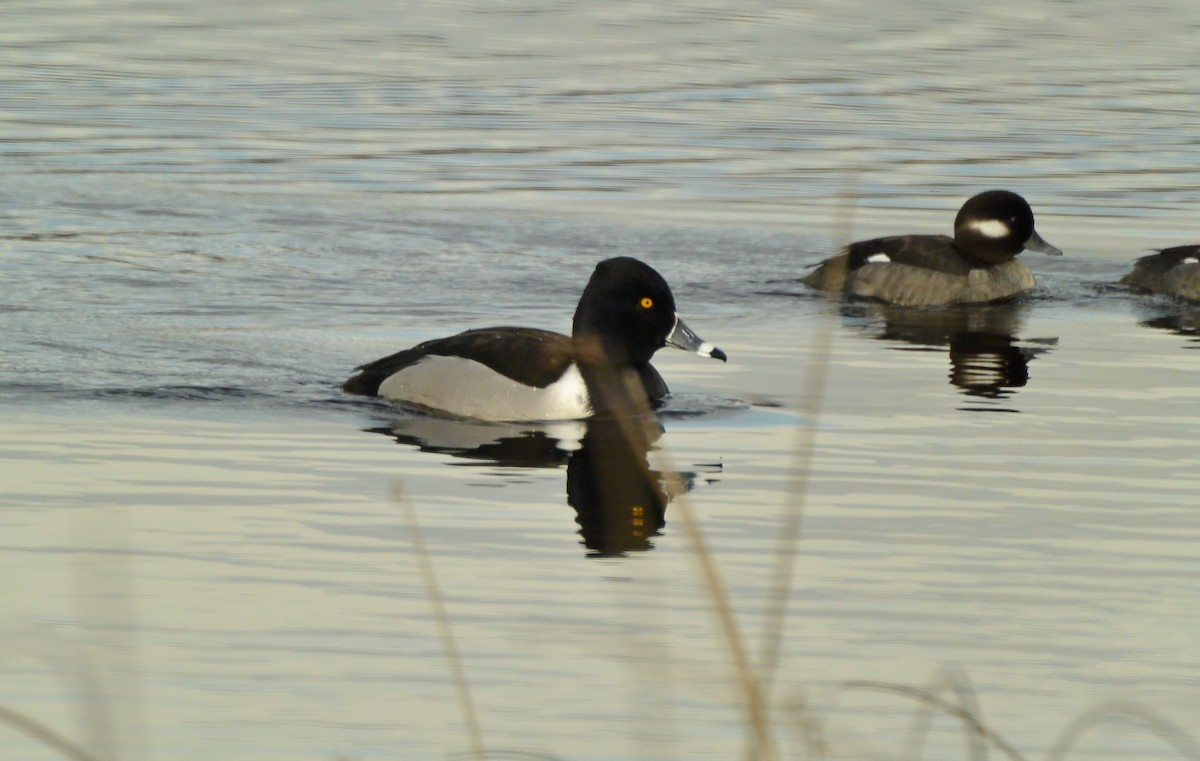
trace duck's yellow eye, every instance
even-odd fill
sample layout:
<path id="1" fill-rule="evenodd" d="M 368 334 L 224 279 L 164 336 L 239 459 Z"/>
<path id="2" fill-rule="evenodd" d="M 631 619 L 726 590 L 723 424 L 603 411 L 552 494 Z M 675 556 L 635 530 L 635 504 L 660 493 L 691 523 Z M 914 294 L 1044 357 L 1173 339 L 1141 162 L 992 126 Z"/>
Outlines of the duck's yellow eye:
<path id="1" fill-rule="evenodd" d="M 640 302 L 640 306 L 645 309 L 649 309 L 653 307 L 654 302 L 651 298 L 647 297 L 643 297 Z"/>

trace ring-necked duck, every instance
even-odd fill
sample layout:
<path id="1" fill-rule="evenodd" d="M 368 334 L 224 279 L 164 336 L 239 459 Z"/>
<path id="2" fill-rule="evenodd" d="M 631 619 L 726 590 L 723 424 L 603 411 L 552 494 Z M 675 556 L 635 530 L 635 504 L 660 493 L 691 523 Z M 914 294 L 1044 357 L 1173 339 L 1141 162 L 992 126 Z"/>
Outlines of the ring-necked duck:
<path id="1" fill-rule="evenodd" d="M 676 314 L 674 298 L 667 283 L 654 269 L 634 258 L 618 257 L 599 262 L 585 288 L 574 315 L 572 336 L 532 328 L 499 327 L 470 330 L 451 337 L 430 340 L 362 366 L 342 387 L 347 392 L 380 397 L 456 416 L 492 420 L 548 420 L 585 418 L 593 414 L 593 400 L 588 388 L 597 375 L 615 368 L 635 371 L 650 402 L 667 395 L 668 387 L 649 361 L 658 349 L 668 345 L 724 361 L 727 355 L 692 332 Z M 590 359 L 599 356 L 606 360 L 604 369 L 596 366 Z"/>
<path id="2" fill-rule="evenodd" d="M 1156 253 L 1139 258 L 1135 263 L 1133 270 L 1118 281 L 1135 290 L 1200 301 L 1200 244 L 1179 246 L 1163 249 Z"/>
<path id="3" fill-rule="evenodd" d="M 1063 251 L 1045 241 L 1035 230 L 1032 210 L 1023 197 L 1005 190 L 991 190 L 971 197 L 959 211 L 955 221 L 953 238 L 943 235 L 911 235 L 893 236 L 852 243 L 839 255 L 826 260 L 800 281 L 814 287 L 905 306 L 926 306 L 1003 301 L 1014 297 L 1036 286 L 1030 269 L 1014 258 L 1026 249 L 1059 256 Z"/>

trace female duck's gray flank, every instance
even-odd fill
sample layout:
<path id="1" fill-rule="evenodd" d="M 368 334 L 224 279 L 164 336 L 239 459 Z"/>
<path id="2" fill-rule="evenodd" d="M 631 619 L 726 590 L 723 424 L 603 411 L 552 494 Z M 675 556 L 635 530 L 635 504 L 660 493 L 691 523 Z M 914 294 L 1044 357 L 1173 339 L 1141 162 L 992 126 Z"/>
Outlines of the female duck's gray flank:
<path id="1" fill-rule="evenodd" d="M 1200 302 L 1200 243 L 1162 249 L 1153 254 L 1141 257 L 1136 261 L 1132 270 L 1118 281 L 1136 291 L 1149 293 L 1162 294 Z"/>

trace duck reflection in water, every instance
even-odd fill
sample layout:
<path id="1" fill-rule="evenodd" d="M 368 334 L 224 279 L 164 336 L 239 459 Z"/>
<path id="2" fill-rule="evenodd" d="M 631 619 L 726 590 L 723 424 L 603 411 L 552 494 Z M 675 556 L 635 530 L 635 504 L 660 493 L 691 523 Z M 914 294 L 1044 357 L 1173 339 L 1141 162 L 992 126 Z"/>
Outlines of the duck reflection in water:
<path id="1" fill-rule="evenodd" d="M 1194 349 L 1200 348 L 1200 304 L 1184 303 L 1172 305 L 1164 312 L 1160 305 L 1155 305 L 1150 315 L 1139 319 L 1139 324 L 1146 327 L 1168 331 L 1189 339 L 1185 348 Z"/>
<path id="2" fill-rule="evenodd" d="M 953 306 L 935 309 L 917 309 L 870 303 L 845 304 L 842 308 L 843 316 L 849 324 L 877 333 L 877 339 L 906 343 L 927 350 L 933 347 L 947 347 L 950 361 L 949 381 L 966 395 L 994 400 L 1006 398 L 1029 381 L 1029 361 L 1049 351 L 1057 344 L 1057 338 L 1022 339 L 1018 337 L 1028 305 L 1022 302 L 999 304 Z"/>
<path id="3" fill-rule="evenodd" d="M 666 472 L 650 467 L 649 457 L 664 429 L 644 400 L 640 379 L 633 373 L 623 373 L 597 360 L 580 365 L 592 389 L 597 414 L 585 420 L 556 423 L 493 423 L 428 416 L 407 418 L 372 430 L 424 451 L 446 454 L 482 465 L 531 468 L 556 468 L 565 464 L 567 502 L 575 511 L 581 542 L 590 557 L 606 557 L 653 549 L 653 537 L 661 535 L 667 505 L 675 497 L 691 489 L 698 475 L 693 472 Z"/>
<path id="4" fill-rule="evenodd" d="M 656 419 L 642 416 L 627 418 L 605 416 L 590 419 L 580 449 L 572 453 L 567 465 L 567 502 L 575 509 L 583 544 L 592 556 L 609 556 L 652 549 L 652 537 L 659 535 L 665 524 L 665 507 L 675 496 L 690 489 L 695 480 L 695 473 L 666 473 L 650 468 L 647 455 L 661 431 Z"/>

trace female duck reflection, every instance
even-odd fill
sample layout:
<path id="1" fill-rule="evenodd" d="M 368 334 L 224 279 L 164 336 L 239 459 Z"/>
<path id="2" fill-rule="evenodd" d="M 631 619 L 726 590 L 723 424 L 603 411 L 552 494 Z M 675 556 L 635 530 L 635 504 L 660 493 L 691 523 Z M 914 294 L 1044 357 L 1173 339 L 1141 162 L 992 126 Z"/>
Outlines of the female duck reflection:
<path id="1" fill-rule="evenodd" d="M 867 330 L 878 331 L 876 338 L 924 347 L 948 347 L 950 366 L 949 381 L 968 396 L 1002 400 L 1029 381 L 1029 361 L 1054 347 L 1057 338 L 1031 339 L 1024 341 L 1018 337 L 1028 305 L 1020 302 L 986 305 L 962 305 L 933 310 L 920 310 L 873 303 L 856 302 L 842 306 L 842 313 L 848 323 Z"/>
<path id="2" fill-rule="evenodd" d="M 696 472 L 664 472 L 651 468 L 648 456 L 663 431 L 656 417 L 650 413 L 626 416 L 603 414 L 585 420 L 556 424 L 495 424 L 431 417 L 415 417 L 371 430 L 391 436 L 400 443 L 485 464 L 530 468 L 556 468 L 566 464 L 566 501 L 575 511 L 581 542 L 591 556 L 611 556 L 653 549 L 653 537 L 662 534 L 667 504 L 678 495 L 693 488 Z"/>

